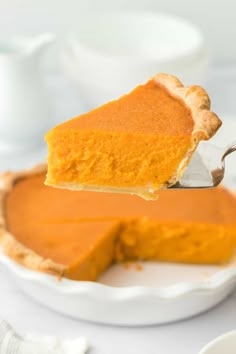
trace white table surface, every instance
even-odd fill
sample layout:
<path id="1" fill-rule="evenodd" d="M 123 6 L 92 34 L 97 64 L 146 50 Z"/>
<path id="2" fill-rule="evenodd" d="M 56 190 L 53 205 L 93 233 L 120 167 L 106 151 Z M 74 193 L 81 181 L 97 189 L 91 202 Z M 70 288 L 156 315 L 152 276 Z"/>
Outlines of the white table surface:
<path id="1" fill-rule="evenodd" d="M 28 331 L 52 335 L 57 335 L 71 337 L 82 335 L 88 338 L 92 348 L 91 353 L 98 354 L 142 354 L 146 353 L 169 354 L 197 354 L 204 345 L 218 335 L 236 328 L 236 291 L 227 299 L 215 308 L 194 318 L 180 322 L 167 325 L 134 328 L 106 326 L 75 320 L 58 314 L 36 303 L 20 291 L 9 274 L 0 267 L 0 317 L 7 320 L 21 333 Z M 228 90 L 232 98 L 236 91 L 236 76 L 234 71 L 233 75 L 226 69 L 220 72 L 214 73 L 206 86 L 213 100 L 213 107 L 217 112 L 232 116 L 236 113 L 236 99 L 228 101 Z M 63 84 L 65 96 L 63 100 L 57 99 L 62 95 L 61 86 L 55 81 L 51 81 L 50 88 L 54 93 L 55 117 L 59 117 L 59 121 L 75 115 L 82 111 L 76 92 Z M 1 155 L 0 169 L 24 167 L 41 160 L 45 155 L 45 149 L 30 152 L 28 155 L 20 155 L 16 158 Z M 223 90 L 219 89 L 219 85 L 223 85 Z"/>

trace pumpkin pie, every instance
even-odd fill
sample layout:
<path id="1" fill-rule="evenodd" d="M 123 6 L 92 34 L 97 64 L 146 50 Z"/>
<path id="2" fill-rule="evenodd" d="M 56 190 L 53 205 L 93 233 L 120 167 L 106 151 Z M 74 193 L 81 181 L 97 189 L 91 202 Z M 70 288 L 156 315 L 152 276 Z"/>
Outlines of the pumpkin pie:
<path id="1" fill-rule="evenodd" d="M 236 199 L 232 193 L 222 187 L 204 190 L 161 190 L 159 200 L 148 202 L 138 197 L 125 194 L 82 192 L 51 188 L 44 185 L 44 181 L 46 173 L 46 165 L 41 165 L 31 170 L 17 173 L 6 173 L 1 178 L 2 189 L 0 193 L 0 244 L 3 252 L 19 263 L 31 269 L 77 280 L 94 280 L 114 262 L 127 261 L 140 259 L 192 263 L 206 263 L 213 264 L 227 262 L 233 257 L 236 246 Z"/>
<path id="2" fill-rule="evenodd" d="M 184 87 L 176 77 L 166 74 L 158 74 L 145 84 L 137 87 L 130 93 L 87 113 L 66 122 L 54 128 L 46 134 L 46 140 L 48 144 L 48 170 L 46 184 L 51 186 L 65 188 L 98 191 L 125 192 L 139 195 L 147 199 L 156 198 L 155 190 L 175 184 L 181 177 L 187 165 L 199 142 L 211 138 L 222 123 L 219 119 L 210 109 L 210 100 L 204 89 L 198 86 Z"/>

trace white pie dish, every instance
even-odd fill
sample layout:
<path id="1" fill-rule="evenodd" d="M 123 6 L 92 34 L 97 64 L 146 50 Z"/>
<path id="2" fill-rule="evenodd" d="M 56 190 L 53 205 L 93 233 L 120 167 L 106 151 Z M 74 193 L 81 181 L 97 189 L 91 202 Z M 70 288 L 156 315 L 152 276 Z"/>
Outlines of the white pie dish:
<path id="1" fill-rule="evenodd" d="M 96 282 L 74 281 L 66 279 L 59 281 L 55 277 L 35 272 L 25 268 L 1 254 L 0 259 L 1 264 L 8 268 L 15 277 L 15 280 L 22 290 L 36 300 L 50 308 L 64 314 L 81 319 L 108 324 L 137 326 L 138 325 L 146 325 L 167 323 L 193 316 L 206 310 L 214 306 L 224 299 L 232 290 L 235 286 L 236 274 L 236 267 L 223 270 L 218 268 L 212 276 L 206 277 L 204 274 L 211 271 L 211 267 L 196 267 L 200 270 L 198 273 L 199 279 L 195 281 L 178 282 L 172 285 L 160 287 L 143 286 L 115 287 L 109 286 Z M 168 266 L 172 267 L 173 270 L 172 275 L 177 273 L 174 265 L 163 264 L 163 265 L 156 263 L 162 275 L 162 279 L 166 279 L 169 273 Z M 189 266 L 181 266 L 183 274 L 191 274 Z M 112 279 L 113 270 L 111 268 L 110 273 Z M 181 276 L 181 268 L 178 275 Z"/>
<path id="2" fill-rule="evenodd" d="M 145 325 L 166 323 L 186 318 L 200 313 L 214 306 L 227 297 L 235 287 L 236 281 L 236 266 L 232 263 L 227 266 L 200 266 L 180 265 L 155 262 L 144 264 L 142 271 L 136 271 L 132 265 L 130 270 L 126 270 L 123 265 L 117 265 L 108 270 L 97 282 L 74 281 L 66 279 L 58 281 L 55 277 L 29 270 L 19 265 L 0 252 L 0 263 L 10 271 L 14 277 L 16 282 L 23 291 L 38 301 L 50 308 L 67 315 L 82 319 L 103 323 L 121 325 Z M 236 130 L 236 121 L 226 120 L 222 129 L 213 140 L 220 145 L 225 142 L 229 142 L 235 139 L 234 134 Z M 226 163 L 226 181 L 229 186 L 235 188 L 236 180 L 234 169 L 236 156 L 231 155 Z"/>

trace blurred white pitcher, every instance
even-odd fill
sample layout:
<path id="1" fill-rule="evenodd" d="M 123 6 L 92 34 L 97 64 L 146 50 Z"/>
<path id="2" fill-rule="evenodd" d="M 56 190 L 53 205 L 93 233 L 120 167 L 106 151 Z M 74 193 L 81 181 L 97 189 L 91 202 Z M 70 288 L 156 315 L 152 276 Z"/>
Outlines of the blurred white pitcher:
<path id="1" fill-rule="evenodd" d="M 50 125 L 51 116 L 48 99 L 41 81 L 40 68 L 40 62 L 42 50 L 55 39 L 52 34 L 46 33 L 35 37 L 17 37 L 7 40 L 0 40 L 0 150 L 7 151 L 11 150 L 15 151 L 29 148 L 43 140 L 43 135 Z"/>

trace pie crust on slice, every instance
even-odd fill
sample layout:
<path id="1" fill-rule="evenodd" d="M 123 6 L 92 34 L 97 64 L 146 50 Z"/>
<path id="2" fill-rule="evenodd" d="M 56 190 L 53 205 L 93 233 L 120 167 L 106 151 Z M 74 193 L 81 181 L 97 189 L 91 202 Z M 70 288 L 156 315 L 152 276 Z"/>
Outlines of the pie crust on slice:
<path id="1" fill-rule="evenodd" d="M 199 142 L 211 138 L 220 126 L 221 122 L 214 112 L 210 112 L 210 100 L 205 90 L 198 86 L 184 87 L 176 77 L 166 74 L 158 74 L 145 84 L 137 87 L 132 92 L 87 113 L 61 124 L 47 133 L 46 138 L 48 145 L 48 171 L 46 181 L 47 185 L 69 189 L 115 192 L 137 194 L 147 199 L 156 199 L 155 191 L 175 184 L 181 177 Z"/>
<path id="2" fill-rule="evenodd" d="M 19 263 L 31 269 L 77 280 L 94 280 L 114 262 L 138 260 L 152 260 L 201 264 L 205 263 L 214 264 L 230 261 L 234 255 L 236 244 L 236 199 L 233 194 L 223 187 L 204 190 L 162 190 L 158 201 L 146 201 L 136 196 L 122 194 L 83 192 L 51 188 L 44 185 L 47 165 L 41 165 L 31 170 L 17 173 L 5 173 L 0 179 L 1 186 L 0 197 L 0 245 L 4 253 Z"/>

